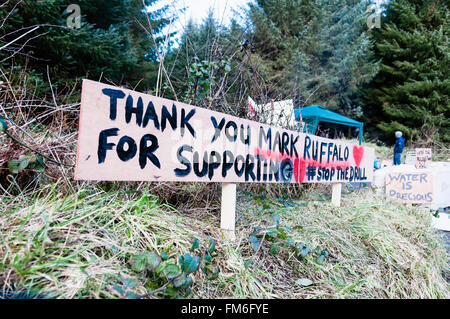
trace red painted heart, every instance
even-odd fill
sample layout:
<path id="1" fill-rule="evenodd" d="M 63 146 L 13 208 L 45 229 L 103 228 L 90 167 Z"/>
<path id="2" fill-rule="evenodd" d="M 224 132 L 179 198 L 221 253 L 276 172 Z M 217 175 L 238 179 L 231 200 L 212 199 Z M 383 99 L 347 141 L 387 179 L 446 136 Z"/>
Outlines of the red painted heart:
<path id="1" fill-rule="evenodd" d="M 364 147 L 362 146 L 359 147 L 355 145 L 353 148 L 353 155 L 355 162 L 356 166 L 359 167 L 363 157 L 364 153 Z"/>

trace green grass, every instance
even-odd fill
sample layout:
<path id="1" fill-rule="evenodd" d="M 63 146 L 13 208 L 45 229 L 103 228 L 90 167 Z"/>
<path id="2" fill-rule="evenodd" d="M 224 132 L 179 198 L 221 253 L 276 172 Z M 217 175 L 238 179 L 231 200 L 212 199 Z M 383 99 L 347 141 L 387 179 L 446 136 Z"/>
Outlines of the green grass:
<path id="1" fill-rule="evenodd" d="M 137 295 L 148 293 L 148 280 L 133 271 L 130 264 L 131 255 L 149 251 L 160 254 L 164 251 L 172 257 L 187 253 L 195 236 L 203 245 L 210 236 L 216 240 L 218 255 L 213 261 L 220 270 L 218 279 L 208 281 L 201 272 L 194 273 L 193 298 L 450 298 L 449 287 L 441 273 L 447 266 L 447 259 L 441 240 L 430 226 L 430 215 L 423 208 L 389 202 L 374 197 L 371 191 L 361 191 L 344 195 L 342 208 L 332 208 L 326 189 L 319 185 L 313 188 L 291 207 L 286 207 L 280 199 L 268 198 L 262 200 L 241 191 L 238 203 L 237 242 L 224 242 L 218 229 L 220 217 L 216 210 L 193 209 L 182 214 L 146 191 L 105 191 L 96 186 L 84 187 L 69 195 L 60 194 L 58 183 L 34 193 L 15 196 L 2 195 L 0 206 L 0 287 L 19 287 L 41 293 L 54 298 L 117 298 L 112 287 L 128 277 L 140 283 L 133 290 Z M 297 260 L 292 251 L 283 248 L 277 256 L 271 255 L 265 247 L 255 253 L 247 239 L 255 227 L 274 224 L 266 212 L 269 205 L 271 210 L 280 216 L 280 225 L 293 228 L 287 234 L 296 242 L 304 242 L 313 247 L 320 246 L 330 253 L 327 259 L 321 266 L 311 258 Z M 311 279 L 314 283 L 306 288 L 295 283 L 301 278 Z M 151 297 L 162 297 L 161 293 Z"/>

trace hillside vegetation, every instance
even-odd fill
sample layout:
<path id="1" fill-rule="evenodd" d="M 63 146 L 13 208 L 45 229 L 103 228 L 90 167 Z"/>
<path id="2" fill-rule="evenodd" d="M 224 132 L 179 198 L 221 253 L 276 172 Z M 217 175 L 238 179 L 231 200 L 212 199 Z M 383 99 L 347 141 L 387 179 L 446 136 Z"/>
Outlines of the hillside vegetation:
<path id="1" fill-rule="evenodd" d="M 441 274 L 448 266 L 441 239 L 430 226 L 430 213 L 419 207 L 388 202 L 375 198 L 370 188 L 344 194 L 342 207 L 337 208 L 330 206 L 330 199 L 324 187 L 310 189 L 298 200 L 259 196 L 244 190 L 239 190 L 236 243 L 222 240 L 218 227 L 220 219 L 217 209 L 195 209 L 180 211 L 162 202 L 160 198 L 148 192 L 146 186 L 134 191 L 117 189 L 107 191 L 98 186 L 86 185 L 72 194 L 62 194 L 57 183 L 33 194 L 14 196 L 2 195 L 0 206 L 0 286 L 25 290 L 49 298 L 134 298 L 153 292 L 148 298 L 178 297 L 209 298 L 450 298 L 449 285 Z M 198 271 L 192 274 L 193 283 L 189 294 L 164 285 L 151 270 L 141 271 L 134 266 L 135 256 L 148 253 L 164 256 L 172 264 L 181 266 L 178 256 L 192 253 L 191 248 L 198 240 L 198 251 L 208 250 L 214 242 L 211 265 L 206 272 Z M 312 248 L 304 257 L 292 247 L 303 247 Z M 326 252 L 326 257 L 320 260 L 319 251 Z M 259 238 L 256 246 L 253 238 Z"/>

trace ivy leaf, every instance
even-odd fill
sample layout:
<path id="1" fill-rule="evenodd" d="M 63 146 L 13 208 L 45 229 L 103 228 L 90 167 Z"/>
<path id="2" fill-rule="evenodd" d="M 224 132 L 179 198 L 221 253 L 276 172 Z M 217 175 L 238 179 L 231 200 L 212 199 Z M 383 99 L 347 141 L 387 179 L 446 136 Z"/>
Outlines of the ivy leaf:
<path id="1" fill-rule="evenodd" d="M 279 228 L 281 229 L 278 229 L 278 238 L 283 239 L 281 240 L 286 240 L 288 237 L 286 233 L 283 229 Z"/>
<path id="2" fill-rule="evenodd" d="M 165 264 L 161 263 L 155 270 L 154 272 L 158 275 L 160 275 L 164 268 L 165 268 Z"/>
<path id="3" fill-rule="evenodd" d="M 174 297 L 178 295 L 178 290 L 175 288 L 171 287 L 167 287 L 164 294 L 169 297 Z"/>
<path id="4" fill-rule="evenodd" d="M 251 242 L 253 250 L 256 251 L 259 249 L 260 245 L 260 243 L 257 237 L 253 235 L 252 234 L 249 238 L 250 243 Z"/>
<path id="5" fill-rule="evenodd" d="M 200 258 L 197 256 L 192 257 L 190 254 L 186 254 L 181 260 L 183 261 L 181 264 L 182 271 L 186 273 L 187 274 L 194 273 L 198 268 L 200 264 Z"/>
<path id="6" fill-rule="evenodd" d="M 20 161 L 16 159 L 15 159 L 8 161 L 8 167 L 12 174 L 18 174 L 20 171 Z"/>
<path id="7" fill-rule="evenodd" d="M 180 273 L 180 269 L 177 265 L 173 264 L 169 264 L 164 268 L 163 273 L 169 280 L 171 280 L 177 277 Z"/>
<path id="8" fill-rule="evenodd" d="M 289 245 L 295 247 L 295 243 L 291 237 L 290 236 L 287 240 Z"/>
<path id="9" fill-rule="evenodd" d="M 250 237 L 249 235 L 249 240 L 251 243 L 258 242 L 259 241 L 257 237 L 253 235 L 251 235 Z"/>
<path id="10" fill-rule="evenodd" d="M 199 243 L 197 238 L 194 237 L 193 245 L 192 246 L 190 250 L 192 252 L 199 247 Z"/>
<path id="11" fill-rule="evenodd" d="M 158 266 L 160 265 L 161 261 L 161 259 L 157 254 L 153 253 L 148 253 L 145 255 L 146 257 L 147 268 L 152 271 L 155 271 Z"/>
<path id="12" fill-rule="evenodd" d="M 6 122 L 1 118 L 0 119 L 0 133 L 5 132 L 7 131 L 8 127 Z"/>
<path id="13" fill-rule="evenodd" d="M 278 237 L 278 232 L 276 228 L 270 228 L 268 232 L 266 234 L 271 237 L 276 238 Z"/>
<path id="14" fill-rule="evenodd" d="M 166 252 L 165 251 L 161 254 L 161 258 L 164 260 L 167 260 L 168 258 L 168 256 Z"/>
<path id="15" fill-rule="evenodd" d="M 111 288 L 116 291 L 120 296 L 123 296 L 124 295 L 124 291 L 120 286 L 116 285 Z"/>
<path id="16" fill-rule="evenodd" d="M 186 276 L 186 280 L 182 288 L 187 289 L 193 284 L 193 279 L 190 277 Z"/>
<path id="17" fill-rule="evenodd" d="M 313 283 L 314 282 L 309 279 L 305 278 L 297 279 L 295 283 L 301 286 L 302 286 L 306 287 L 312 285 Z"/>
<path id="18" fill-rule="evenodd" d="M 187 278 L 186 279 L 186 275 L 183 275 L 176 277 L 173 281 L 174 286 L 178 288 L 184 286 L 186 282 Z"/>
<path id="19" fill-rule="evenodd" d="M 207 250 L 210 255 L 213 251 L 214 253 L 215 247 L 215 242 L 211 237 L 209 240 L 209 245 Z"/>
<path id="20" fill-rule="evenodd" d="M 32 163 L 31 161 L 28 167 L 31 169 L 36 170 L 41 172 L 44 171 L 45 167 L 44 163 L 41 157 L 38 156 Z"/>
<path id="21" fill-rule="evenodd" d="M 203 270 L 203 271 L 206 275 L 209 271 L 210 274 L 213 270 L 213 265 L 211 264 L 207 264 L 209 265 L 205 265 L 202 270 Z"/>
<path id="22" fill-rule="evenodd" d="M 145 270 L 146 264 L 146 256 L 144 255 L 134 255 L 132 258 L 133 266 L 132 264 L 132 269 L 137 272 L 141 272 Z"/>
<path id="23" fill-rule="evenodd" d="M 126 294 L 126 298 L 131 299 L 137 299 L 138 297 L 135 293 L 128 291 Z"/>
<path id="24" fill-rule="evenodd" d="M 8 166 L 10 170 L 13 174 L 17 174 L 21 172 L 28 167 L 29 163 L 29 160 L 24 156 L 22 156 L 18 159 L 14 159 L 8 162 Z"/>
<path id="25" fill-rule="evenodd" d="M 214 280 L 218 278 L 219 274 L 219 272 L 220 272 L 218 268 L 216 268 L 213 273 L 209 278 L 208 276 L 208 280 Z"/>
<path id="26" fill-rule="evenodd" d="M 133 288 L 137 286 L 138 284 L 139 283 L 135 280 L 131 278 L 125 278 L 127 279 L 123 279 L 122 282 L 126 289 L 127 288 Z"/>
<path id="27" fill-rule="evenodd" d="M 316 259 L 316 263 L 321 264 L 323 263 L 328 255 L 329 254 L 325 251 L 322 251 L 321 255 Z"/>
<path id="28" fill-rule="evenodd" d="M 203 258 L 205 261 L 205 263 L 210 263 L 212 261 L 212 257 L 209 255 L 204 255 Z"/>
<path id="29" fill-rule="evenodd" d="M 309 252 L 310 254 L 311 249 L 310 247 L 303 243 L 300 243 L 300 249 L 299 253 L 302 258 L 306 256 Z"/>
<path id="30" fill-rule="evenodd" d="M 43 160 L 41 156 L 38 156 L 37 158 L 37 162 L 43 167 L 45 167 L 44 161 Z"/>
<path id="31" fill-rule="evenodd" d="M 275 243 L 271 245 L 269 252 L 273 255 L 278 255 L 279 251 L 279 245 Z"/>

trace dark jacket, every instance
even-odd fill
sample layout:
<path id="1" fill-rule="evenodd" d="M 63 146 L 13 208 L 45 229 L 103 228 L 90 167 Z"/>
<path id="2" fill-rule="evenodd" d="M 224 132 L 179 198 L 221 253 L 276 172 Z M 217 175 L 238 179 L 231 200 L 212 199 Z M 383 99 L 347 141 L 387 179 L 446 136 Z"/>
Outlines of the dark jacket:
<path id="1" fill-rule="evenodd" d="M 405 145 L 405 139 L 402 137 L 401 137 L 396 140 L 396 141 L 394 149 L 394 153 L 402 153 Z"/>

